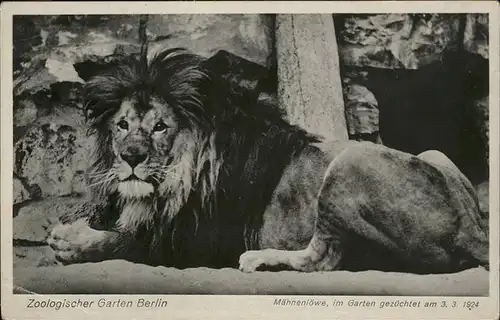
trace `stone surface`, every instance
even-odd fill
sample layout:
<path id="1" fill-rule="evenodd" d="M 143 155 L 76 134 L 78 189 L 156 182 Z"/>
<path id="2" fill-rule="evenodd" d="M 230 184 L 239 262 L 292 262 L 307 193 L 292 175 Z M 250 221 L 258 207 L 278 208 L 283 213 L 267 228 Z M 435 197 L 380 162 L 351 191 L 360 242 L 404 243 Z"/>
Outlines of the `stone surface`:
<path id="1" fill-rule="evenodd" d="M 138 16 L 118 15 L 113 18 L 103 16 L 94 18 L 94 22 L 85 17 L 77 18 L 73 16 L 69 21 L 63 21 L 66 17 L 50 16 L 38 16 L 33 18 L 34 28 L 33 33 L 37 34 L 40 41 L 22 53 L 24 61 L 18 71 L 20 76 L 15 77 L 14 84 L 18 93 L 26 90 L 35 91 L 45 88 L 51 84 L 62 81 L 83 82 L 78 76 L 72 64 L 110 55 L 114 53 L 130 53 L 139 51 L 137 33 L 127 32 L 126 25 L 138 22 Z"/>
<path id="2" fill-rule="evenodd" d="M 379 115 L 378 104 L 376 99 L 372 92 L 371 92 L 364 86 L 356 84 L 351 84 L 346 87 L 345 92 L 346 110 L 345 110 L 348 129 L 350 135 L 369 134 L 375 133 L 379 131 Z"/>
<path id="3" fill-rule="evenodd" d="M 23 184 L 18 178 L 14 177 L 13 182 L 13 203 L 14 205 L 19 204 L 30 199 L 30 194 L 26 187 Z"/>
<path id="4" fill-rule="evenodd" d="M 14 269 L 20 268 L 33 267 L 46 267 L 60 265 L 60 263 L 55 259 L 55 255 L 53 250 L 48 246 L 14 246 L 14 250 L 13 261 Z"/>
<path id="5" fill-rule="evenodd" d="M 478 198 L 479 206 L 481 214 L 481 224 L 484 230 L 487 230 L 487 232 L 491 232 L 492 228 L 489 217 L 490 217 L 490 207 L 489 200 L 490 200 L 489 193 L 489 181 L 485 181 L 475 186 L 476 191 Z"/>
<path id="6" fill-rule="evenodd" d="M 489 272 L 481 268 L 470 269 L 454 274 L 444 274 L 422 275 L 372 271 L 356 272 L 341 271 L 302 273 L 292 271 L 244 273 L 236 269 L 220 269 L 194 268 L 182 270 L 162 267 L 151 267 L 119 260 L 97 263 L 78 264 L 60 267 L 30 268 L 18 268 L 14 270 L 14 285 L 39 294 L 180 294 L 287 295 L 385 295 L 420 296 L 438 295 L 447 296 L 487 296 L 489 291 Z M 199 318 L 204 318 L 200 312 Z"/>
<path id="7" fill-rule="evenodd" d="M 15 157 L 15 173 L 30 185 L 37 185 L 41 190 L 41 197 L 54 196 L 59 196 L 85 192 L 84 179 L 84 173 L 87 167 L 89 154 L 93 143 L 92 137 L 86 135 L 87 128 L 81 111 L 75 108 L 56 108 L 51 114 L 40 118 L 27 130 L 24 136 L 17 141 L 14 147 Z"/>
<path id="8" fill-rule="evenodd" d="M 45 243 L 46 239 L 55 225 L 59 223 L 57 216 L 53 216 L 53 211 L 49 209 L 44 211 L 43 213 L 27 214 L 19 214 L 14 218 L 13 225 L 13 237 L 14 241 L 18 241 L 22 244 L 27 242 L 34 243 L 39 245 Z"/>
<path id="9" fill-rule="evenodd" d="M 16 104 L 14 108 L 13 123 L 18 127 L 25 127 L 29 125 L 35 121 L 38 117 L 38 110 L 36 105 L 34 101 L 30 99 L 23 99 Z"/>
<path id="10" fill-rule="evenodd" d="M 457 44 L 459 28 L 459 19 L 458 15 L 444 14 L 369 14 L 365 15 L 337 15 L 341 29 L 339 31 L 339 52 L 343 65 L 385 68 L 397 68 L 416 69 L 433 61 L 439 60 L 445 50 L 456 48 Z"/>
<path id="11" fill-rule="evenodd" d="M 87 202 L 87 199 L 83 197 L 55 197 L 37 201 L 31 202 L 19 209 L 18 215 L 13 220 L 13 229 L 14 239 L 20 241 L 22 245 L 25 242 L 32 242 L 38 244 L 44 244 L 47 237 L 54 226 L 59 223 L 69 223 L 81 217 L 98 216 L 102 209 L 98 205 Z"/>
<path id="12" fill-rule="evenodd" d="M 464 48 L 469 51 L 480 55 L 487 60 L 489 57 L 489 46 L 488 41 L 489 33 L 488 24 L 489 20 L 488 18 L 488 14 L 467 14 L 466 19 L 466 24 L 464 32 Z"/>
<path id="13" fill-rule="evenodd" d="M 150 47 L 153 54 L 156 50 L 172 47 L 185 47 L 197 53 L 208 57 L 220 50 L 225 50 L 261 65 L 268 66 L 273 45 L 272 41 L 273 35 L 272 17 L 268 15 L 250 14 L 226 14 L 222 15 L 202 14 L 184 14 L 182 15 L 150 15 L 148 23 L 148 29 L 153 40 Z"/>
<path id="14" fill-rule="evenodd" d="M 331 16 L 322 14 L 278 14 L 276 18 L 276 40 L 278 83 L 278 99 L 287 112 L 289 121 L 293 124 L 298 125 L 313 133 L 321 135 L 326 138 L 343 140 L 348 138 L 344 113 L 344 105 L 340 75 L 334 24 Z"/>
<path id="15" fill-rule="evenodd" d="M 479 133 L 484 141 L 485 145 L 488 145 L 490 137 L 489 136 L 489 96 L 484 97 L 474 101 L 473 106 L 475 110 L 476 118 L 476 123 L 479 129 Z M 486 158 L 490 157 L 488 156 L 489 150 L 486 150 L 487 154 L 486 153 Z"/>
<path id="16" fill-rule="evenodd" d="M 489 214 L 489 181 L 484 181 L 486 182 L 481 183 L 475 187 L 478 197 L 479 201 L 479 205 L 481 212 L 486 216 L 490 215 Z"/>
<path id="17" fill-rule="evenodd" d="M 37 39 L 30 42 L 15 40 L 15 49 L 19 57 L 15 64 L 14 84 L 17 94 L 27 90 L 34 92 L 46 88 L 51 84 L 62 81 L 83 82 L 74 68 L 75 64 L 115 55 L 123 55 L 139 52 L 138 32 L 139 20 L 138 15 L 117 15 L 89 17 L 38 16 L 31 19 L 21 18 L 25 27 L 16 29 L 18 36 L 29 35 Z M 267 15 L 195 15 L 184 15 L 150 15 L 147 33 L 150 40 L 150 53 L 153 54 L 160 50 L 173 47 L 184 47 L 202 55 L 210 56 L 223 49 L 265 66 L 269 64 L 272 48 L 272 18 Z"/>

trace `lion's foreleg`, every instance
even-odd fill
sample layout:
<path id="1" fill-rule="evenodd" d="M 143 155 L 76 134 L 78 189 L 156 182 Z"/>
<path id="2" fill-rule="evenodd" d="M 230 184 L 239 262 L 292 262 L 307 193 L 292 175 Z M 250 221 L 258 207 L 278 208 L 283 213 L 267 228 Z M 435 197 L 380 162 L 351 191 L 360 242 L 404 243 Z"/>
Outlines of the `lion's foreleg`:
<path id="1" fill-rule="evenodd" d="M 330 271 L 339 269 L 341 260 L 343 256 L 341 242 L 341 232 L 331 222 L 329 218 L 332 214 L 330 197 L 328 196 L 320 196 L 313 237 L 310 241 L 309 245 L 303 250 L 291 251 L 270 249 L 251 251 L 247 251 L 240 256 L 240 270 L 247 272 L 252 272 L 257 270 L 261 266 L 286 266 L 294 270 L 305 272 L 322 271 Z"/>
<path id="2" fill-rule="evenodd" d="M 291 251 L 270 249 L 250 251 L 245 252 L 240 256 L 239 265 L 239 269 L 245 272 L 253 272 L 262 266 L 286 266 L 294 270 L 305 272 L 322 271 L 330 271 L 338 269 L 342 255 L 339 242 L 333 240 L 321 239 L 320 234 L 316 232 L 307 248 L 303 250 Z"/>
<path id="3" fill-rule="evenodd" d="M 257 251 L 247 251 L 240 256 L 240 270 L 247 272 L 252 272 L 257 270 L 261 266 L 278 266 L 283 265 L 298 271 L 306 272 L 321 271 L 330 271 L 339 269 L 343 254 L 343 248 L 341 243 L 342 231 L 337 225 L 337 212 L 345 208 L 341 206 L 337 206 L 336 195 L 338 192 L 335 187 L 335 179 L 329 176 L 327 171 L 327 175 L 324 181 L 318 196 L 318 203 L 313 236 L 308 246 L 302 250 L 292 251 L 269 249 Z"/>
<path id="4" fill-rule="evenodd" d="M 85 219 L 81 219 L 71 224 L 61 224 L 54 227 L 47 241 L 51 248 L 55 251 L 55 255 L 58 260 L 64 264 L 68 264 L 90 262 L 97 262 L 114 259 L 127 259 L 131 256 L 132 240 L 125 234 L 117 231 L 105 230 L 97 230 L 90 227 Z"/>

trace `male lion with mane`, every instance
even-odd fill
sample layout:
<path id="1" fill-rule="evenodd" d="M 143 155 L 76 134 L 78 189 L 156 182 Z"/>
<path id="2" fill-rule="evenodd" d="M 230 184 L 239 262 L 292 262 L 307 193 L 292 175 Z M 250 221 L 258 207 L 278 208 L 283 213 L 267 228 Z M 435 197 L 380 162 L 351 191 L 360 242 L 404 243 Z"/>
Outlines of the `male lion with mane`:
<path id="1" fill-rule="evenodd" d="M 470 182 L 449 159 L 440 152 L 432 151 L 416 156 L 368 142 L 346 141 L 328 142 L 288 123 L 280 107 L 241 94 L 209 67 L 207 59 L 178 48 L 158 53 L 148 64 L 133 59 L 88 81 L 85 96 L 91 131 L 97 135 L 95 158 L 87 175 L 92 201 L 106 205 L 106 210 L 98 217 L 88 217 L 56 226 L 48 242 L 64 264 L 120 259 L 148 264 L 177 267 L 238 267 L 245 272 L 288 269 L 306 272 L 338 270 L 381 270 L 424 274 L 454 272 L 478 266 L 488 267 L 488 232 L 482 228 L 477 196 Z"/>

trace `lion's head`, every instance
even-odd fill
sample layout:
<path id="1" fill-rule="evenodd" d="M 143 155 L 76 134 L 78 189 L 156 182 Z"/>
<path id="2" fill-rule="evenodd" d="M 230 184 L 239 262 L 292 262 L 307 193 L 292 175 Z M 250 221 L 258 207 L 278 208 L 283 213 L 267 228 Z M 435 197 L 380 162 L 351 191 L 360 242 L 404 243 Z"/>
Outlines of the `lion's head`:
<path id="1" fill-rule="evenodd" d="M 155 57 L 146 69 L 139 62 L 133 59 L 108 73 L 99 75 L 89 81 L 86 87 L 87 108 L 93 130 L 98 134 L 97 158 L 89 173 L 89 186 L 95 194 L 105 197 L 114 194 L 119 198 L 123 211 L 118 222 L 121 227 L 133 231 L 139 224 L 152 222 L 157 215 L 172 219 L 186 201 L 194 188 L 200 189 L 205 197 L 213 189 L 217 180 L 219 165 L 214 144 L 214 123 L 208 117 L 206 108 L 210 106 L 209 97 L 213 92 L 212 77 L 203 65 L 203 59 L 179 49 L 171 49 L 164 52 Z M 159 200 L 163 205 L 159 213 L 157 206 Z"/>

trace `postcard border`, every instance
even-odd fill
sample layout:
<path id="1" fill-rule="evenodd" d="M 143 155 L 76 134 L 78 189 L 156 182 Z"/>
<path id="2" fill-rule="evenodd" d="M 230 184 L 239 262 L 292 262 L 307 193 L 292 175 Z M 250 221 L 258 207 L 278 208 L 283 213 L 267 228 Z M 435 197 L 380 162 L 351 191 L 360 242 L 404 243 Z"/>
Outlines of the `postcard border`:
<path id="1" fill-rule="evenodd" d="M 76 310 L 41 310 L 31 311 L 26 309 L 26 296 L 12 295 L 13 270 L 12 265 L 12 169 L 13 164 L 12 151 L 12 48 L 8 44 L 12 43 L 12 16 L 18 14 L 64 14 L 97 13 L 135 14 L 148 13 L 154 14 L 207 13 L 387 13 L 423 12 L 446 13 L 489 13 L 490 33 L 489 51 L 490 57 L 490 201 L 490 257 L 491 261 L 490 282 L 490 297 L 476 299 L 484 306 L 468 313 L 462 309 L 389 309 L 376 311 L 370 310 L 370 317 L 379 318 L 401 318 L 448 317 L 456 319 L 492 318 L 498 315 L 499 279 L 499 198 L 492 196 L 499 194 L 499 66 L 499 6 L 493 1 L 387 1 L 283 2 L 272 2 L 117 2 L 112 6 L 105 2 L 4 2 L 1 6 L 1 90 L 1 148 L 2 152 L 1 171 L 1 213 L 2 248 L 1 252 L 2 270 L 2 312 L 7 319 L 23 317 L 27 318 L 72 319 L 83 319 L 90 315 L 105 318 L 127 318 L 137 315 L 141 318 L 151 317 L 192 318 L 216 319 L 225 318 L 230 314 L 229 318 L 270 318 L 284 316 L 319 318 L 339 316 L 366 318 L 367 314 L 361 308 L 347 314 L 346 309 L 332 310 L 290 308 L 282 309 L 273 307 L 271 302 L 274 296 L 200 296 L 196 295 L 184 296 L 168 296 L 170 307 L 164 310 L 130 310 L 104 309 L 97 314 L 84 309 L 81 313 Z M 377 301 L 410 298 L 411 297 L 363 297 Z M 72 298 L 99 299 L 100 295 L 71 295 Z M 444 297 L 439 299 L 449 301 L 453 299 L 462 301 L 465 297 Z M 416 301 L 426 297 L 415 297 Z M 56 297 L 48 294 L 47 298 Z M 121 297 L 113 294 L 114 298 Z"/>

